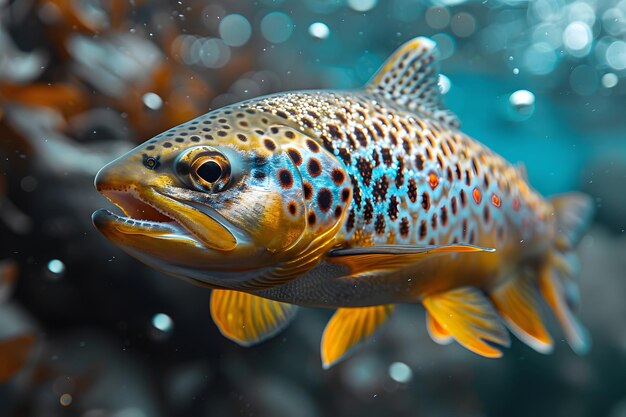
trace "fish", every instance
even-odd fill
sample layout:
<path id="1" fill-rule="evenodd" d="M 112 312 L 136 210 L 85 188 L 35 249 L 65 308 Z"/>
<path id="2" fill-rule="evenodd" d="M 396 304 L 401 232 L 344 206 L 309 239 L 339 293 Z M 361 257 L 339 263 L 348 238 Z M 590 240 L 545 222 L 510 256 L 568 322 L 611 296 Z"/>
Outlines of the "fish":
<path id="1" fill-rule="evenodd" d="M 95 227 L 122 250 L 157 270 L 211 289 L 210 313 L 221 334 L 240 345 L 251 346 L 272 337 L 292 322 L 300 306 L 336 309 L 320 338 L 322 367 L 330 368 L 376 336 L 400 304 L 420 304 L 425 308 L 426 330 L 437 344 L 455 342 L 481 356 L 497 359 L 511 342 L 509 331 L 534 350 L 549 354 L 555 343 L 543 323 L 542 306 L 546 303 L 562 328 L 567 342 L 576 353 L 585 354 L 592 340 L 576 314 L 579 307 L 577 245 L 593 217 L 593 201 L 586 195 L 575 191 L 546 199 L 531 187 L 523 165 L 511 163 L 460 130 L 460 120 L 444 105 L 439 85 L 439 58 L 436 42 L 421 36 L 401 45 L 362 89 L 346 91 L 315 90 L 278 93 L 222 107 L 160 134 L 102 168 L 95 178 L 95 188 L 123 211 L 123 216 L 101 208 L 92 215 Z"/>

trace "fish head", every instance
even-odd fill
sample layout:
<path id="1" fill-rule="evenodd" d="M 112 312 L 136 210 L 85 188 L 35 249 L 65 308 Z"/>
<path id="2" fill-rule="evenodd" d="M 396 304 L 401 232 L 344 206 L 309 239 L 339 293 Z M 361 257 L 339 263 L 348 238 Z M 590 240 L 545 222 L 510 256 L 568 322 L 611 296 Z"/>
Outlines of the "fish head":
<path id="1" fill-rule="evenodd" d="M 103 209 L 94 212 L 93 221 L 97 229 L 118 246 L 141 261 L 162 271 L 217 288 L 240 288 L 248 282 L 300 257 L 314 245 L 319 245 L 321 235 L 327 243 L 334 238 L 349 201 L 342 189 L 333 187 L 332 168 L 338 161 L 315 143 L 305 134 L 281 122 L 277 116 L 247 109 L 226 108 L 200 117 L 157 136 L 103 167 L 96 176 L 96 189 L 121 209 L 124 215 L 118 215 Z M 325 172 L 327 184 L 316 181 Z"/>

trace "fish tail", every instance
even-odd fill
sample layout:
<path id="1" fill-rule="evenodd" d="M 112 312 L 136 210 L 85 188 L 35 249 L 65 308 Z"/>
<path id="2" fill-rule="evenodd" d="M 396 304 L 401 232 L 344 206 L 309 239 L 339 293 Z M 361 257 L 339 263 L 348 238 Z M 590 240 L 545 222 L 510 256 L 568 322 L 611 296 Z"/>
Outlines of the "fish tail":
<path id="1" fill-rule="evenodd" d="M 566 339 L 573 350 L 578 354 L 584 354 L 590 349 L 591 339 L 587 331 L 577 318 L 575 314 L 579 306 L 578 277 L 580 269 L 576 247 L 592 220 L 594 209 L 593 200 L 588 195 L 580 193 L 570 193 L 555 197 L 551 200 L 554 210 L 556 225 L 556 234 L 553 248 L 549 253 L 539 271 L 539 287 L 542 294 L 564 331 Z"/>
<path id="2" fill-rule="evenodd" d="M 556 229 L 554 243 L 536 270 L 530 266 L 520 269 L 514 277 L 490 291 L 490 298 L 512 332 L 522 341 L 539 352 L 548 354 L 553 348 L 553 341 L 543 324 L 540 305 L 542 296 L 564 331 L 567 342 L 577 354 L 584 354 L 589 350 L 591 343 L 590 336 L 575 314 L 579 307 L 578 274 L 580 270 L 576 247 L 591 221 L 593 213 L 593 202 L 589 196 L 578 193 L 570 193 L 551 199 L 554 210 Z"/>

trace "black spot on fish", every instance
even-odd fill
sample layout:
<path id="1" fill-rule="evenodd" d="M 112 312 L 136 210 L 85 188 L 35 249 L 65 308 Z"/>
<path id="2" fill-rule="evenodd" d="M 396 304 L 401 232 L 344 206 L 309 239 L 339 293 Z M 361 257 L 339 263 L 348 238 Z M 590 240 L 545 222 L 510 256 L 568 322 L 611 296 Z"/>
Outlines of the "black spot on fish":
<path id="1" fill-rule="evenodd" d="M 332 194 L 328 188 L 323 188 L 318 192 L 317 197 L 317 203 L 319 208 L 323 213 L 328 212 L 332 203 Z"/>
<path id="2" fill-rule="evenodd" d="M 383 214 L 378 214 L 376 218 L 375 225 L 375 230 L 376 234 L 381 235 L 385 232 L 386 224 L 385 219 Z"/>
<path id="3" fill-rule="evenodd" d="M 410 229 L 410 224 L 407 217 L 403 217 L 401 220 L 399 229 L 401 236 L 405 238 L 408 236 Z"/>
<path id="4" fill-rule="evenodd" d="M 388 209 L 388 215 L 391 221 L 393 221 L 397 220 L 399 212 L 399 204 L 396 196 L 391 196 L 390 201 Z"/>

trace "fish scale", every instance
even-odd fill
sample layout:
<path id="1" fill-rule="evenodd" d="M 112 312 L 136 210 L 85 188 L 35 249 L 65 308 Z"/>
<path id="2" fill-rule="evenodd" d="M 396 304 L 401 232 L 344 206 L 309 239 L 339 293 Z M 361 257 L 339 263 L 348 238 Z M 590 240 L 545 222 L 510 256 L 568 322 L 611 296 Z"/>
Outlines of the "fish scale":
<path id="1" fill-rule="evenodd" d="M 589 197 L 575 192 L 546 200 L 529 186 L 524 166 L 511 164 L 485 146 L 461 132 L 459 120 L 443 104 L 437 81 L 436 44 L 427 38 L 415 38 L 396 51 L 361 91 L 309 91 L 281 93 L 224 107 L 162 133 L 103 168 L 97 175 L 95 187 L 123 210 L 125 217 L 100 209 L 93 216 L 96 227 L 128 253 L 165 272 L 212 289 L 211 314 L 223 335 L 245 347 L 266 339 L 283 329 L 295 316 L 297 305 L 338 309 L 322 334 L 322 366 L 330 367 L 370 337 L 391 317 L 396 303 L 421 303 L 426 309 L 426 328 L 434 341 L 443 345 L 453 340 L 484 357 L 501 357 L 500 347 L 511 343 L 503 322 L 521 340 L 539 352 L 548 353 L 554 344 L 542 321 L 540 305 L 544 300 L 555 314 L 571 347 L 580 354 L 589 349 L 589 337 L 573 313 L 578 303 L 576 246 L 591 218 L 593 206 Z"/>
<path id="2" fill-rule="evenodd" d="M 454 242 L 481 244 L 479 237 L 497 230 L 499 242 L 505 243 L 507 236 L 506 219 L 515 219 L 524 240 L 544 233 L 545 224 L 537 212 L 547 213 L 549 207 L 528 187 L 518 188 L 525 181 L 513 166 L 481 144 L 455 129 L 442 126 L 439 122 L 407 112 L 385 98 L 372 93 L 338 92 L 307 92 L 277 95 L 248 103 L 250 107 L 285 118 L 287 122 L 318 138 L 319 143 L 340 160 L 352 184 L 354 197 L 343 229 L 344 236 L 355 246 L 366 244 L 421 243 L 437 244 Z M 469 228 L 461 227 L 466 219 Z"/>

